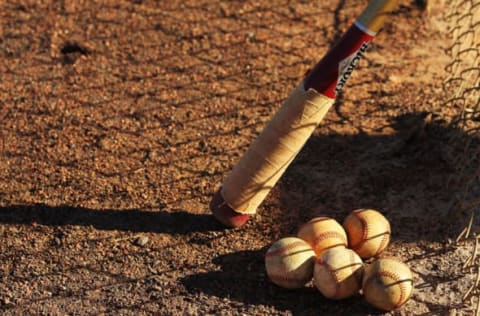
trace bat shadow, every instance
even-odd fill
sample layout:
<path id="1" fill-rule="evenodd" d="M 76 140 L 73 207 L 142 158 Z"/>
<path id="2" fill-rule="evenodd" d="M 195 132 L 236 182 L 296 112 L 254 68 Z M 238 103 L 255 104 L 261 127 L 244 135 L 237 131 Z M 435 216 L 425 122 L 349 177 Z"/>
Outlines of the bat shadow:
<path id="1" fill-rule="evenodd" d="M 265 249 L 242 251 L 219 256 L 213 259 L 213 263 L 220 267 L 219 271 L 208 272 L 189 275 L 179 280 L 190 294 L 200 293 L 239 302 L 248 306 L 264 306 L 267 311 L 271 307 L 278 311 L 287 311 L 293 315 L 379 315 L 383 313 L 368 305 L 360 295 L 339 301 L 325 299 L 311 282 L 301 289 L 284 289 L 270 282 L 265 272 L 264 260 Z M 249 314 L 248 309 L 244 313 Z"/>
<path id="2" fill-rule="evenodd" d="M 195 232 L 204 232 L 221 230 L 222 226 L 210 215 L 202 214 L 194 214 L 181 210 L 156 211 L 128 210 L 116 210 L 104 209 L 100 210 L 68 206 L 62 206 L 54 207 L 42 204 L 37 204 L 33 205 L 17 205 L 5 207 L 0 207 L 0 224 L 38 224 L 52 226 L 62 226 L 66 225 L 83 226 L 90 226 L 100 230 L 116 230 L 134 232 L 145 232 L 179 234 L 187 234 Z"/>
<path id="3" fill-rule="evenodd" d="M 473 174 L 479 162 L 465 160 L 463 164 L 464 170 L 459 172 L 458 162 L 462 157 L 464 149 L 460 144 L 469 143 L 473 146 L 479 146 L 480 142 L 478 138 L 468 135 L 425 112 L 419 113 L 407 113 L 391 119 L 387 126 L 383 127 L 389 131 L 375 135 L 360 132 L 352 135 L 341 135 L 337 133 L 317 134 L 312 136 L 287 171 L 279 184 L 280 203 L 282 210 L 279 214 L 289 213 L 279 232 L 280 235 L 293 233 L 292 229 L 314 217 L 324 215 L 333 217 L 341 222 L 352 209 L 371 208 L 381 211 L 389 220 L 392 226 L 392 239 L 404 241 L 416 241 L 420 240 L 441 241 L 455 237 L 468 221 L 468 215 L 457 198 L 465 189 L 469 173 Z M 452 137 L 468 140 L 465 142 L 452 143 Z M 279 222 L 278 218 L 271 218 L 272 223 Z M 470 190 L 480 190 L 470 186 Z"/>

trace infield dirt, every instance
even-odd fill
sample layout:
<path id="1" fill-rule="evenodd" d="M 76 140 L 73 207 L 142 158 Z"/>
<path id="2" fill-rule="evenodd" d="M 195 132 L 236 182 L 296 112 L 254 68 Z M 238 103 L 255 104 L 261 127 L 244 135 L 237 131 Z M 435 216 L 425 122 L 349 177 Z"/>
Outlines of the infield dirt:
<path id="1" fill-rule="evenodd" d="M 383 314 L 368 305 L 361 296 L 339 301 L 325 300 L 311 283 L 302 290 L 283 290 L 267 280 L 263 258 L 270 244 L 281 237 L 295 235 L 299 226 L 315 216 L 331 216 L 340 221 L 355 208 L 372 208 L 381 211 L 392 223 L 392 238 L 386 254 L 403 260 L 412 268 L 416 288 L 413 297 L 401 310 L 384 315 L 446 315 L 454 310 L 469 316 L 473 309 L 460 298 L 475 278 L 460 269 L 472 251 L 467 246 L 449 243 L 466 223 L 467 215 L 456 213 L 444 220 L 453 197 L 460 189 L 453 158 L 462 152 L 447 140 L 462 133 L 446 124 L 458 110 L 442 106 L 446 40 L 446 35 L 416 1 L 403 1 L 358 65 L 342 95 L 251 221 L 241 229 L 225 230 L 209 215 L 208 203 L 224 177 L 304 75 L 338 39 L 364 7 L 367 1 L 45 1 L 0 1 L 0 310 L 3 315 L 372 315 Z"/>

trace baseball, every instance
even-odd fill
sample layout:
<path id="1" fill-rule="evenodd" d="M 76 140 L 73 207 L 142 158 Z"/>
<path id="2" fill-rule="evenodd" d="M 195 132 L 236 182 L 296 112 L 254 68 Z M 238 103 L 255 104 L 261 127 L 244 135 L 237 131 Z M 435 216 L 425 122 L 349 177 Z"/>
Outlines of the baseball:
<path id="1" fill-rule="evenodd" d="M 351 212 L 346 218 L 343 223 L 343 227 L 347 234 L 349 247 L 359 254 L 361 258 L 365 259 L 378 256 L 387 246 L 390 240 L 391 229 L 388 221 L 380 212 L 370 209 L 359 209 Z"/>
<path id="2" fill-rule="evenodd" d="M 363 279 L 362 286 L 364 296 L 367 302 L 378 308 L 386 311 L 390 311 L 396 309 L 406 303 L 413 291 L 413 279 L 411 271 L 406 264 L 397 260 L 388 258 L 379 259 L 366 266 Z"/>
<path id="3" fill-rule="evenodd" d="M 361 287 L 363 268 L 363 263 L 361 259 L 353 250 L 343 247 L 336 247 L 327 250 L 318 258 L 314 267 L 314 284 L 325 297 L 332 299 L 341 299 L 349 297 L 359 292 Z"/>
<path id="4" fill-rule="evenodd" d="M 323 251 L 330 248 L 338 246 L 347 246 L 348 242 L 346 233 L 342 226 L 334 219 L 327 217 L 315 217 L 300 227 L 297 236 L 307 242 L 314 250 L 317 256 L 320 256 Z"/>
<path id="5" fill-rule="evenodd" d="M 265 258 L 265 264 L 268 277 L 274 283 L 282 287 L 291 289 L 296 288 L 301 288 L 312 279 L 314 266 L 316 257 L 314 252 L 310 245 L 303 240 L 295 237 L 287 237 L 279 240 L 272 244 L 266 253 Z"/>

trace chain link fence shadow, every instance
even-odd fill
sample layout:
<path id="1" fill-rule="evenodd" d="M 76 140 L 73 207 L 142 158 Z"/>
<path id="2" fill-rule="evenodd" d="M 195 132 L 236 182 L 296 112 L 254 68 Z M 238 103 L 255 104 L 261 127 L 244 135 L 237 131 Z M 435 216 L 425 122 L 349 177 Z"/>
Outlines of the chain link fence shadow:
<path id="1" fill-rule="evenodd" d="M 333 1 L 327 4 L 283 1 L 270 2 L 236 1 L 167 2 L 141 1 L 45 1 L 41 2 L 9 1 L 0 3 L 0 204 L 0 233 L 6 241 L 1 246 L 0 308 L 5 314 L 40 313 L 45 309 L 57 314 L 89 310 L 90 314 L 111 313 L 181 313 L 184 306 L 195 306 L 195 299 L 205 294 L 215 297 L 199 311 L 212 311 L 230 293 L 234 302 L 243 301 L 250 306 L 267 304 L 286 310 L 290 307 L 277 301 L 274 295 L 289 299 L 293 296 L 274 289 L 260 278 L 264 296 L 248 300 L 222 283 L 249 261 L 259 270 L 259 250 L 220 257 L 218 251 L 242 238 L 242 231 L 221 234 L 207 216 L 210 195 L 295 85 L 346 29 L 366 1 Z M 381 101 L 365 111 L 365 117 L 373 117 L 398 106 L 383 100 L 391 93 L 377 88 L 386 77 L 382 63 L 366 56 L 358 71 L 370 70 L 370 76 L 353 78 L 349 88 L 363 92 L 354 98 L 345 94 L 322 125 L 322 134 L 335 133 L 334 125 L 347 125 L 355 119 L 345 113 L 376 96 Z M 478 72 L 475 82 L 450 101 L 460 114 L 453 127 L 468 130 L 470 144 L 455 142 L 469 151 L 476 147 L 470 136 L 477 133 L 478 103 L 467 103 L 478 95 Z M 452 46 L 451 79 L 446 81 L 445 91 L 464 85 L 477 70 L 459 67 L 455 60 L 473 56 L 478 65 L 478 46 L 463 49 L 461 45 Z M 279 214 L 264 215 L 261 222 L 246 227 L 252 232 L 263 229 L 267 238 L 293 227 L 291 219 L 286 219 L 281 229 L 268 231 L 267 224 L 275 222 Z M 298 168 L 315 152 L 319 138 L 314 138 L 297 162 Z M 343 146 L 335 136 L 327 136 L 327 150 L 341 151 Z M 142 248 L 133 242 L 140 232 L 150 237 L 150 244 Z M 452 13 L 448 18 L 462 25 L 473 18 Z M 455 29 L 460 44 L 470 41 L 471 33 Z M 467 154 L 457 166 L 473 166 L 476 162 Z M 320 304 L 312 295 L 304 298 L 312 309 Z M 362 135 L 343 139 L 350 145 L 364 140 Z M 388 49 L 379 43 L 374 45 L 371 52 L 378 54 Z M 412 6 L 402 5 L 396 15 L 409 14 Z M 281 185 L 287 189 L 292 178 L 290 173 Z M 292 196 L 283 196 L 282 205 L 287 198 L 294 209 Z M 213 279 L 211 288 L 198 285 Z M 256 286 L 257 282 L 246 278 L 247 285 Z M 462 1 L 472 7 L 479 8 L 473 1 Z M 381 186 L 381 178 L 369 179 Z M 301 307 L 293 307 L 295 313 L 301 313 Z M 385 34 L 395 32 L 390 25 Z M 183 286 L 176 284 L 183 277 Z"/>

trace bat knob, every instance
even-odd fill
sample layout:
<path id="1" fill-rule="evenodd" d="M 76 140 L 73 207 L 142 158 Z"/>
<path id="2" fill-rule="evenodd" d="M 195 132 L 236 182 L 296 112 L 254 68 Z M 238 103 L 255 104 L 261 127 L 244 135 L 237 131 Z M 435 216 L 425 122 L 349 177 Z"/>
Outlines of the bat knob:
<path id="1" fill-rule="evenodd" d="M 235 228 L 239 227 L 245 224 L 249 220 L 250 216 L 249 214 L 245 214 L 239 213 L 230 208 L 226 202 L 221 194 L 221 187 L 215 194 L 212 199 L 210 203 L 210 209 L 216 219 L 224 225 L 228 227 Z"/>

